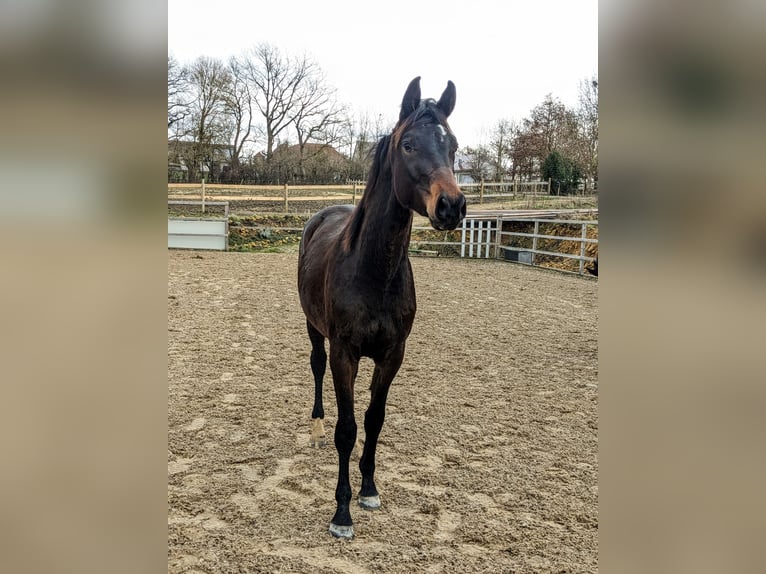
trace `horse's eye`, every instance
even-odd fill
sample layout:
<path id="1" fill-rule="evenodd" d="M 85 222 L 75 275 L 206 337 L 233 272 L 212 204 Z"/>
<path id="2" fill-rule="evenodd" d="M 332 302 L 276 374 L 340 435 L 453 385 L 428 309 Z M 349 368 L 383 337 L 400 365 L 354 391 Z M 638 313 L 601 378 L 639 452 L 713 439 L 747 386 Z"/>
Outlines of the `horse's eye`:
<path id="1" fill-rule="evenodd" d="M 402 141 L 402 146 L 405 152 L 410 153 L 415 150 L 412 146 L 409 141 Z"/>

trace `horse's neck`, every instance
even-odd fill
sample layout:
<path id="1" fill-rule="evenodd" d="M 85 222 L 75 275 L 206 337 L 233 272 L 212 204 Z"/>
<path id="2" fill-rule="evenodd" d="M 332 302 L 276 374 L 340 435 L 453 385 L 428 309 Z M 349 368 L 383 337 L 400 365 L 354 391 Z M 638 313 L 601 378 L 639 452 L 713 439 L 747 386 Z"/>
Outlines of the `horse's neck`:
<path id="1" fill-rule="evenodd" d="M 394 194 L 390 178 L 382 178 L 371 188 L 366 191 L 354 215 L 360 217 L 355 239 L 350 247 L 355 250 L 369 266 L 369 274 L 390 280 L 406 265 L 412 222 L 412 212 L 400 204 Z"/>

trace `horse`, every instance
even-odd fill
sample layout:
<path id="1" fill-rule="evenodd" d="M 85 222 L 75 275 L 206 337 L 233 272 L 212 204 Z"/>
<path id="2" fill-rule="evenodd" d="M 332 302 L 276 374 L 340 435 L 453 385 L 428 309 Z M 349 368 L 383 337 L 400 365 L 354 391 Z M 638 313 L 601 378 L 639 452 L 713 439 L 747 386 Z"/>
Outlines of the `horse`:
<path id="1" fill-rule="evenodd" d="M 311 346 L 310 363 L 315 385 L 311 429 L 311 446 L 324 446 L 322 386 L 327 362 L 325 339 L 329 340 L 329 359 L 338 413 L 334 439 L 338 455 L 338 478 L 335 496 L 337 506 L 328 531 L 335 537 L 352 538 L 355 532 L 349 507 L 352 494 L 349 478 L 349 458 L 357 442 L 357 426 L 354 416 L 354 385 L 360 357 L 370 357 L 374 362 L 370 402 L 364 418 L 365 439 L 359 465 L 363 481 L 357 503 L 367 510 L 382 506 L 374 479 L 376 446 L 384 420 L 387 394 L 405 356 L 405 344 L 412 327 L 416 311 L 416 296 L 412 270 L 408 255 L 413 211 L 428 218 L 432 227 L 438 230 L 454 230 L 466 215 L 466 200 L 456 182 L 453 170 L 457 141 L 447 122 L 455 106 L 456 89 L 450 80 L 439 100 L 421 99 L 420 75 L 410 82 L 403 96 L 399 118 L 392 132 L 378 140 L 363 196 L 355 207 L 348 205 L 330 206 L 316 213 L 305 225 L 299 248 L 298 288 Z"/>

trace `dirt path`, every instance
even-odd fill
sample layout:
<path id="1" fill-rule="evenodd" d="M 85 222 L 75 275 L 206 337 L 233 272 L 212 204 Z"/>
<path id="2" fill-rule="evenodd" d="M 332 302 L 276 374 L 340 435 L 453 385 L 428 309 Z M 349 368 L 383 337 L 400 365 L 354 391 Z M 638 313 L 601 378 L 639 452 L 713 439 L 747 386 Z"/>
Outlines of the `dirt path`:
<path id="1" fill-rule="evenodd" d="M 351 542 L 333 539 L 326 530 L 334 509 L 337 457 L 332 443 L 320 450 L 309 449 L 309 425 L 312 396 L 308 338 L 296 291 L 296 254 L 200 253 L 170 251 L 168 287 L 169 368 L 169 568 L 172 573 L 293 572 L 330 573 L 399 572 L 597 572 L 597 282 L 503 262 L 413 258 L 419 306 L 405 361 L 390 392 L 386 419 L 378 451 L 376 480 L 384 507 L 373 512 L 352 508 L 357 536 Z M 367 403 L 371 364 L 363 360 L 357 384 L 357 415 L 360 425 Z M 325 382 L 326 427 L 331 438 L 336 414 L 330 379 Z M 360 477 L 356 461 L 350 475 L 355 493 L 360 486 Z"/>

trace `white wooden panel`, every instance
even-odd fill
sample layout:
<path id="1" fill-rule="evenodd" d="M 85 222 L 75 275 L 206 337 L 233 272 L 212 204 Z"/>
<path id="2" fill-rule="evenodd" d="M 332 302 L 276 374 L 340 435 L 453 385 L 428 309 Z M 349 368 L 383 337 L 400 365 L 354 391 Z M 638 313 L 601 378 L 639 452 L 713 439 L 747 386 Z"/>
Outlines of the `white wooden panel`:
<path id="1" fill-rule="evenodd" d="M 224 235 L 226 232 L 226 220 L 190 220 L 168 219 L 168 234 L 175 234 L 210 235 Z"/>
<path id="2" fill-rule="evenodd" d="M 226 224 L 226 220 L 192 220 L 168 219 L 168 248 L 187 249 L 226 250 L 228 241 Z"/>
<path id="3" fill-rule="evenodd" d="M 225 250 L 227 247 L 227 238 L 223 236 L 189 235 L 174 235 L 168 234 L 168 248 L 185 249 Z"/>

